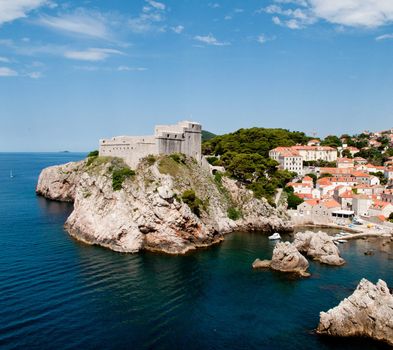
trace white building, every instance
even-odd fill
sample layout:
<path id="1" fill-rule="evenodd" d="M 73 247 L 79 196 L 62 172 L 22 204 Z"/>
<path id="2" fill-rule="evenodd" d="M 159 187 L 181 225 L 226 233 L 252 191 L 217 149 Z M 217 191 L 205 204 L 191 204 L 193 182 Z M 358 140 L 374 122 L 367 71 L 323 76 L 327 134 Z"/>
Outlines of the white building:
<path id="1" fill-rule="evenodd" d="M 293 146 L 292 149 L 297 150 L 302 157 L 304 162 L 305 161 L 313 161 L 322 160 L 330 162 L 335 162 L 337 159 L 337 151 L 335 148 L 324 146 Z"/>
<path id="2" fill-rule="evenodd" d="M 299 175 L 303 175 L 303 159 L 298 152 L 291 147 L 277 147 L 269 152 L 269 157 L 275 160 L 279 163 L 279 169 L 287 170 L 298 173 Z"/>
<path id="3" fill-rule="evenodd" d="M 356 216 L 357 215 L 361 216 L 365 215 L 368 215 L 368 211 L 373 202 L 373 201 L 369 196 L 363 195 L 354 195 L 352 202 L 352 208 Z"/>

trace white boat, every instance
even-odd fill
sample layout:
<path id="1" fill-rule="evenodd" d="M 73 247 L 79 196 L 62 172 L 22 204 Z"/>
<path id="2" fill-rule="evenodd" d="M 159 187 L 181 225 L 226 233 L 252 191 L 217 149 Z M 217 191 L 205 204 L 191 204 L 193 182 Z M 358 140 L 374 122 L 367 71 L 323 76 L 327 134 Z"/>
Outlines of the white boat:
<path id="1" fill-rule="evenodd" d="M 342 239 L 338 239 L 340 240 L 336 240 L 340 243 L 345 243 L 349 241 Z"/>
<path id="2" fill-rule="evenodd" d="M 10 178 L 13 178 L 14 176 L 12 170 L 10 172 Z"/>
<path id="3" fill-rule="evenodd" d="M 281 239 L 281 238 L 280 234 L 276 232 L 277 233 L 275 233 L 267 238 L 269 238 L 269 240 L 277 240 Z"/>

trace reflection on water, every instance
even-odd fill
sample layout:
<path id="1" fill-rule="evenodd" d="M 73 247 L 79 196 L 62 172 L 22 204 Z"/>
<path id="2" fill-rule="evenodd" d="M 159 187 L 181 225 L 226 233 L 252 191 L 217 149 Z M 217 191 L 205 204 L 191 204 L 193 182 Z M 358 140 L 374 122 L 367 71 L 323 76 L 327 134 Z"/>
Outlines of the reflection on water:
<path id="1" fill-rule="evenodd" d="M 0 155 L 0 237 L 3 249 L 0 255 L 0 278 L 1 282 L 0 305 L 0 347 L 4 349 L 23 348 L 51 349 L 84 348 L 127 348 L 198 349 L 203 348 L 226 349 L 352 349 L 356 347 L 371 349 L 383 349 L 383 345 L 365 341 L 322 338 L 312 333 L 318 322 L 319 312 L 337 305 L 339 301 L 350 294 L 363 276 L 375 282 L 380 277 L 393 286 L 392 263 L 387 253 L 379 253 L 380 249 L 387 251 L 388 247 L 379 242 L 354 241 L 339 246 L 347 263 L 344 267 L 329 267 L 314 262 L 310 263 L 311 278 L 302 279 L 272 271 L 256 271 L 250 267 L 255 258 L 270 258 L 275 243 L 268 240 L 266 235 L 258 233 L 235 233 L 227 236 L 223 243 L 182 256 L 169 256 L 160 254 L 144 253 L 133 255 L 116 253 L 99 247 L 85 245 L 69 237 L 63 230 L 63 223 L 72 210 L 72 205 L 49 201 L 35 196 L 34 189 L 39 170 L 44 166 L 80 158 L 81 155 L 37 155 Z M 10 185 L 2 186 L 4 169 L 11 167 L 18 170 L 18 179 Z M 374 249 L 379 252 L 371 256 L 364 256 L 365 249 Z"/>

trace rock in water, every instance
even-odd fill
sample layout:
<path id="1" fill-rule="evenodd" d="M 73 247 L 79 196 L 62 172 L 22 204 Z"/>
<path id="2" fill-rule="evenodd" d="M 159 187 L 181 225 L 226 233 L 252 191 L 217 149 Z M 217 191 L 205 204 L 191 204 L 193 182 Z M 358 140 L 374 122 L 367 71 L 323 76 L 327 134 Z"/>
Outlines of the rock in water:
<path id="1" fill-rule="evenodd" d="M 89 244 L 96 244 L 121 252 L 137 252 L 143 249 L 174 254 L 181 254 L 198 247 L 204 247 L 221 241 L 224 234 L 237 230 L 284 231 L 292 230 L 292 226 L 286 215 L 269 205 L 267 201 L 255 199 L 250 191 L 239 185 L 235 181 L 223 179 L 222 187 L 217 186 L 210 174 L 205 171 L 192 159 L 186 159 L 182 164 L 167 156 L 155 157 L 154 162 L 142 161 L 134 173 L 129 170 L 121 159 L 110 157 L 92 157 L 85 161 L 47 168 L 40 174 L 36 192 L 49 199 L 74 202 L 74 209 L 64 226 L 73 237 Z M 234 206 L 241 214 L 238 220 L 233 220 L 228 217 L 228 210 Z M 194 193 L 194 199 L 182 200 L 183 193 Z"/>
<path id="2" fill-rule="evenodd" d="M 309 264 L 306 258 L 298 251 L 294 245 L 288 242 L 278 242 L 275 246 L 272 257 L 271 261 L 266 260 L 262 261 L 258 259 L 253 263 L 253 268 L 268 267 L 274 270 L 284 272 L 292 272 L 300 274 L 302 276 L 309 276 L 309 273 L 307 271 Z"/>
<path id="3" fill-rule="evenodd" d="M 313 258 L 313 259 L 325 264 L 339 266 L 345 264 L 345 260 L 340 257 L 340 253 L 338 247 L 334 243 L 332 239 L 329 235 L 324 232 L 315 232 L 308 231 L 304 232 L 300 232 L 295 235 L 295 239 L 293 243 L 300 252 L 304 253 L 308 256 Z"/>
<path id="4" fill-rule="evenodd" d="M 337 306 L 326 312 L 320 312 L 320 321 L 317 330 L 317 334 L 323 334 L 343 337 L 360 336 L 369 337 L 375 340 L 383 341 L 393 346 L 393 295 L 389 292 L 389 288 L 383 280 L 379 280 L 376 285 L 363 278 L 354 292 L 350 297 L 345 299 Z"/>
<path id="5" fill-rule="evenodd" d="M 265 268 L 270 268 L 271 262 L 271 260 L 263 260 L 257 259 L 253 262 L 252 266 L 254 269 Z"/>

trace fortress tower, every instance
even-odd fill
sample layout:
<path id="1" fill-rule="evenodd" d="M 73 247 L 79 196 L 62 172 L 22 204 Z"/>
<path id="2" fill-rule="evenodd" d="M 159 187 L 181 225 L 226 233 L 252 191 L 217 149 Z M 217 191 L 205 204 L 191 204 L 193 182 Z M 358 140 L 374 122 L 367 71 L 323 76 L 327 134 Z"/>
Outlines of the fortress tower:
<path id="1" fill-rule="evenodd" d="M 179 153 L 183 153 L 188 156 L 193 157 L 199 162 L 201 161 L 201 137 L 202 127 L 199 123 L 187 121 L 183 121 L 175 125 L 159 125 L 155 127 L 155 132 L 154 136 L 121 136 L 100 140 L 99 152 L 100 156 L 110 156 L 122 158 L 131 168 L 136 168 L 141 159 L 151 154 L 153 155 Z"/>

